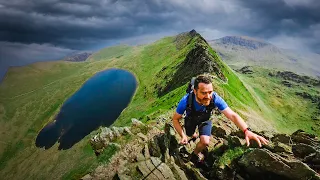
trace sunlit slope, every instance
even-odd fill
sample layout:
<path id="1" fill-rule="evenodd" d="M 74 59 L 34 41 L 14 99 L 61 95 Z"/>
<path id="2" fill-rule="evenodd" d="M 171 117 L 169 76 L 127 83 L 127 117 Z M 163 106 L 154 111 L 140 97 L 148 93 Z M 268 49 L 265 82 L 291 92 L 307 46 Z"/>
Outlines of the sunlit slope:
<path id="1" fill-rule="evenodd" d="M 186 86 L 191 77 L 204 72 L 209 72 L 215 77 L 214 84 L 216 91 L 225 98 L 229 105 L 238 111 L 255 111 L 259 112 L 259 108 L 254 98 L 232 70 L 226 66 L 200 35 L 195 32 L 191 32 L 172 37 L 166 37 L 150 45 L 134 47 L 114 47 L 104 49 L 90 56 L 89 61 L 76 63 L 60 61 L 54 62 L 38 63 L 24 67 L 10 68 L 4 80 L 0 86 L 0 127 L 1 131 L 0 162 L 0 176 L 6 179 L 63 179 L 78 178 L 105 161 L 96 158 L 88 143 L 89 135 L 70 149 L 62 151 L 57 150 L 57 144 L 48 150 L 36 148 L 34 144 L 38 133 L 59 111 L 61 106 L 73 93 L 79 89 L 84 82 L 98 72 L 110 68 L 120 68 L 128 70 L 136 76 L 138 83 L 138 88 L 128 107 L 122 113 L 115 124 L 124 126 L 131 122 L 131 118 L 137 118 L 143 121 L 151 120 L 160 114 L 174 108 L 185 92 Z M 110 156 L 114 150 L 109 150 Z M 106 160 L 109 156 L 103 156 Z"/>
<path id="2" fill-rule="evenodd" d="M 267 119 L 272 120 L 275 127 L 277 129 L 281 132 L 288 133 L 292 133 L 298 129 L 302 129 L 308 132 L 315 134 L 320 135 L 320 88 L 319 81 L 315 80 L 310 83 L 298 82 L 301 80 L 291 80 L 285 79 L 278 74 L 278 71 L 270 70 L 257 67 L 250 67 L 251 73 L 247 74 L 239 73 L 239 77 L 252 89 L 252 94 L 255 94 L 257 100 L 263 101 L 262 115 Z M 307 78 L 302 76 L 296 75 L 293 73 L 287 73 L 301 78 L 302 79 Z"/>
<path id="3" fill-rule="evenodd" d="M 133 49 L 132 48 L 131 46 L 125 45 L 117 45 L 119 46 L 114 46 L 106 48 L 103 49 L 99 51 L 93 55 L 88 58 L 89 62 L 90 61 L 107 60 L 113 58 L 119 58 L 126 55 L 129 55 Z"/>

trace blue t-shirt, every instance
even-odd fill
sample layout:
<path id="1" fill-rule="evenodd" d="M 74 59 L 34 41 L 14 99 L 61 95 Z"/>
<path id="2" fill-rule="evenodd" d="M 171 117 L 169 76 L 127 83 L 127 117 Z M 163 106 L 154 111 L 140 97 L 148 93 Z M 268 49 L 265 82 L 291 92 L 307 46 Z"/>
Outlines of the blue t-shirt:
<path id="1" fill-rule="evenodd" d="M 220 111 L 222 111 L 228 107 L 227 103 L 215 92 L 213 92 L 214 103 Z M 187 93 L 180 101 L 177 107 L 176 111 L 177 113 L 182 115 L 185 111 L 187 107 L 188 95 Z M 196 111 L 204 112 L 206 110 L 206 106 L 202 105 L 199 104 L 196 100 L 196 98 L 193 98 L 193 104 L 195 108 Z"/>

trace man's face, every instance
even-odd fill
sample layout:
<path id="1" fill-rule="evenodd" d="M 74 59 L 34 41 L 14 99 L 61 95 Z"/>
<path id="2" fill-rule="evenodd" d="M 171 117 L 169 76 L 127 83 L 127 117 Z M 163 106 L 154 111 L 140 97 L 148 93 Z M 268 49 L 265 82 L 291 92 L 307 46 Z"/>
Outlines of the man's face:
<path id="1" fill-rule="evenodd" d="M 195 92 L 197 102 L 203 105 L 207 106 L 209 105 L 212 98 L 212 96 L 213 88 L 212 83 L 208 84 L 203 83 L 199 83 L 198 86 L 198 90 L 194 89 L 194 94 Z"/>

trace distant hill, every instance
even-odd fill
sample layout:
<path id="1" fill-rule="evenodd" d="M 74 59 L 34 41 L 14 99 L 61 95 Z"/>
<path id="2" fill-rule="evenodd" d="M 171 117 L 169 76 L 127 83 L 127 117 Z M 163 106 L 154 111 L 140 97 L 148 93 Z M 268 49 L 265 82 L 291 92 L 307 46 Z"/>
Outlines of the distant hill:
<path id="1" fill-rule="evenodd" d="M 287 70 L 302 74 L 316 77 L 320 77 L 320 55 L 315 53 L 306 52 L 283 49 L 277 47 L 267 42 L 249 37 L 241 36 L 227 36 L 222 38 L 208 41 L 212 48 L 216 50 L 222 58 L 228 65 L 237 67 L 238 68 L 248 65 L 253 66 L 258 66 L 266 68 L 275 68 L 281 70 Z"/>
<path id="2" fill-rule="evenodd" d="M 77 62 L 86 61 L 89 56 L 93 54 L 92 52 L 81 52 L 83 53 L 79 53 L 68 56 L 63 59 L 66 61 Z"/>

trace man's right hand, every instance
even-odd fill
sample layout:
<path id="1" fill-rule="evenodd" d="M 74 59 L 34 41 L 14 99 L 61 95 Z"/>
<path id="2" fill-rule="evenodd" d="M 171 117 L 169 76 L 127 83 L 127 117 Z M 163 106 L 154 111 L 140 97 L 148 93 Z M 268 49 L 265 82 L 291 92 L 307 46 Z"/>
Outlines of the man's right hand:
<path id="1" fill-rule="evenodd" d="M 179 143 L 184 145 L 188 143 L 188 139 L 186 135 L 182 135 L 182 137 L 180 141 L 181 142 Z"/>

